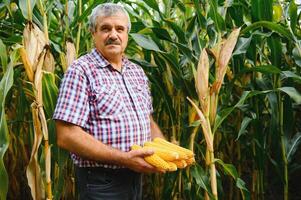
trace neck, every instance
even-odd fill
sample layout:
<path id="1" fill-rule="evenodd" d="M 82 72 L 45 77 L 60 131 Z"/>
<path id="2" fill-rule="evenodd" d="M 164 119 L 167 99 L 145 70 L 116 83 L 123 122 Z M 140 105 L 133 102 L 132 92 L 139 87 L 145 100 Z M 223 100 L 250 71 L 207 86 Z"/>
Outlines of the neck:
<path id="1" fill-rule="evenodd" d="M 115 56 L 111 58 L 106 58 L 110 64 L 111 64 L 113 68 L 119 71 L 121 71 L 122 65 L 122 56 Z"/>
<path id="2" fill-rule="evenodd" d="M 122 62 L 123 54 L 116 54 L 108 56 L 103 54 L 102 52 L 97 49 L 98 52 L 111 64 L 113 68 L 119 71 L 121 71 L 122 66 Z"/>
<path id="3" fill-rule="evenodd" d="M 122 66 L 121 62 L 120 64 L 118 64 L 110 62 L 113 68 L 119 71 L 120 72 L 121 72 Z"/>

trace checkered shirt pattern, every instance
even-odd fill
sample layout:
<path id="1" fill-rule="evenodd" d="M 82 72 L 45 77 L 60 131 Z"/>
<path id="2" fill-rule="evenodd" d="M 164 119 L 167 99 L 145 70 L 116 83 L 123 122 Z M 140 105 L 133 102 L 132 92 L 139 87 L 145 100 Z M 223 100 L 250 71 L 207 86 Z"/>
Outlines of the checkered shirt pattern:
<path id="1" fill-rule="evenodd" d="M 130 150 L 131 145 L 136 144 L 141 145 L 146 141 L 150 141 L 150 116 L 153 111 L 152 105 L 152 101 L 147 77 L 141 67 L 131 62 L 125 56 L 122 61 L 122 71 L 120 72 L 114 69 L 104 57 L 94 48 L 91 52 L 74 61 L 65 74 L 61 85 L 58 99 L 53 119 L 65 121 L 79 126 L 96 139 L 112 147 L 126 152 Z M 120 166 L 106 164 L 84 159 L 71 152 L 71 157 L 76 165 L 80 167 L 98 167 L 119 168 Z"/>

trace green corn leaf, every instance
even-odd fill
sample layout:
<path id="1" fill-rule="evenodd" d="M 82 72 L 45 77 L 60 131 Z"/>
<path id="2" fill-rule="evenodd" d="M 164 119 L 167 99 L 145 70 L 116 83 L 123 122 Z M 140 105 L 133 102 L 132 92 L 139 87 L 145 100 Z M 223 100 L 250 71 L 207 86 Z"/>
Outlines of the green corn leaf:
<path id="1" fill-rule="evenodd" d="M 240 37 L 237 42 L 235 49 L 232 55 L 232 56 L 237 55 L 243 54 L 246 53 L 250 45 L 252 38 L 252 36 L 248 37 L 250 38 L 246 38 Z"/>
<path id="2" fill-rule="evenodd" d="M 294 33 L 296 32 L 296 28 L 298 24 L 298 18 L 297 14 L 298 10 L 297 6 L 294 1 L 295 0 L 293 0 L 290 2 L 289 9 L 290 25 L 291 28 Z"/>
<path id="3" fill-rule="evenodd" d="M 198 0 L 195 0 L 193 1 L 196 9 L 196 15 L 199 23 L 197 24 L 201 25 L 202 23 L 202 17 L 200 3 Z"/>
<path id="4" fill-rule="evenodd" d="M 157 27 L 156 27 L 152 28 L 153 33 L 157 36 L 155 37 L 157 37 L 162 40 L 166 40 L 170 42 L 172 42 L 172 39 L 170 35 L 166 29 Z"/>
<path id="5" fill-rule="evenodd" d="M 184 33 L 183 28 L 176 24 L 173 20 L 169 19 L 163 19 L 167 24 L 174 32 L 178 38 L 178 41 L 184 44 L 187 43 L 186 36 L 185 31 Z"/>
<path id="6" fill-rule="evenodd" d="M 299 76 L 293 72 L 291 71 L 283 71 L 281 72 L 282 78 L 282 80 L 286 78 L 291 78 L 300 84 L 301 84 L 301 76 Z"/>
<path id="7" fill-rule="evenodd" d="M 301 132 L 297 132 L 299 133 L 295 134 L 293 138 L 288 141 L 287 150 L 288 148 L 287 153 L 287 155 L 286 156 L 289 163 L 292 159 L 292 158 L 296 152 L 301 142 Z"/>
<path id="8" fill-rule="evenodd" d="M 207 176 L 204 171 L 200 166 L 196 165 L 196 166 L 191 167 L 191 174 L 192 176 L 195 180 L 198 185 L 206 191 L 209 191 L 209 184 Z"/>
<path id="9" fill-rule="evenodd" d="M 248 68 L 246 68 L 242 70 L 242 73 L 249 72 L 260 72 L 266 74 L 277 74 L 281 73 L 281 70 L 279 68 L 272 65 L 263 65 L 254 67 Z"/>
<path id="10" fill-rule="evenodd" d="M 76 25 L 80 22 L 83 22 L 91 13 L 92 9 L 96 7 L 98 5 L 105 2 L 105 0 L 94 0 L 93 3 L 88 6 L 84 11 L 81 16 L 77 16 L 73 21 L 71 25 L 72 27 Z"/>
<path id="11" fill-rule="evenodd" d="M 232 107 L 226 108 L 220 111 L 217 116 L 215 120 L 213 131 L 214 134 L 217 129 L 227 117 L 234 109 L 239 107 L 243 105 L 245 101 L 246 100 L 251 97 L 262 94 L 264 94 L 272 92 L 271 90 L 268 90 L 264 91 L 247 91 L 243 92 L 243 93 L 239 101 Z"/>
<path id="12" fill-rule="evenodd" d="M 0 178 L 1 182 L 0 193 L 0 198 L 1 200 L 5 200 L 8 190 L 8 175 L 4 165 L 4 155 L 9 145 L 9 134 L 6 120 L 5 111 L 5 100 L 7 95 L 13 84 L 13 65 L 9 64 L 8 68 L 3 77 L 0 83 L 0 97 L 1 105 L 0 110 L 1 114 L 0 123 Z"/>
<path id="13" fill-rule="evenodd" d="M 6 70 L 7 64 L 7 54 L 6 47 L 0 38 L 0 56 L 2 68 L 3 72 L 7 71 Z"/>
<path id="14" fill-rule="evenodd" d="M 242 196 L 243 200 L 247 200 L 251 199 L 250 194 L 250 193 L 247 188 L 245 183 L 242 179 L 238 178 L 237 178 L 236 182 L 236 186 L 240 189 Z"/>
<path id="15" fill-rule="evenodd" d="M 234 165 L 230 164 L 227 164 L 223 162 L 223 161 L 219 159 L 215 159 L 214 161 L 222 166 L 222 168 L 226 174 L 230 175 L 236 182 L 236 186 L 240 189 L 243 197 L 243 199 L 250 199 L 249 192 L 245 185 L 245 182 L 241 179 L 240 179 L 237 171 Z"/>
<path id="16" fill-rule="evenodd" d="M 43 73 L 42 82 L 43 100 L 44 108 L 46 113 L 46 117 L 49 118 L 51 118 L 53 114 L 55 107 L 58 93 L 58 89 L 55 82 L 55 74 L 52 74 L 54 73 L 44 71 Z"/>
<path id="17" fill-rule="evenodd" d="M 283 87 L 279 88 L 276 90 L 281 91 L 285 93 L 291 97 L 297 104 L 301 104 L 301 94 L 293 87 Z"/>
<path id="18" fill-rule="evenodd" d="M 300 67 L 301 67 L 301 45 L 298 46 L 300 47 L 296 46 L 293 50 L 293 53 L 292 51 L 293 57 L 294 59 L 296 64 Z"/>
<path id="19" fill-rule="evenodd" d="M 225 173 L 229 175 L 234 179 L 236 180 L 238 177 L 238 173 L 235 167 L 231 164 L 227 164 L 223 162 L 223 161 L 219 159 L 216 159 L 213 161 L 221 165 Z"/>
<path id="20" fill-rule="evenodd" d="M 252 0 L 251 3 L 251 9 L 253 21 L 258 21 L 263 20 L 272 21 L 273 7 L 273 1 L 269 0 Z"/>
<path id="21" fill-rule="evenodd" d="M 151 38 L 152 37 L 136 33 L 133 33 L 129 35 L 131 35 L 131 36 L 138 45 L 148 50 L 152 50 L 158 52 L 162 52 L 157 45 Z"/>
<path id="22" fill-rule="evenodd" d="M 244 134 L 245 131 L 247 127 L 252 120 L 252 118 L 246 117 L 245 117 L 242 122 L 241 125 L 241 127 L 239 131 L 238 135 L 236 139 L 236 141 L 239 139 L 242 134 Z"/>
<path id="23" fill-rule="evenodd" d="M 270 59 L 272 64 L 277 67 L 281 67 L 282 49 L 282 45 L 280 41 L 281 41 L 279 36 L 275 34 L 272 34 L 271 36 L 267 38 L 268 44 L 268 45 L 270 48 L 271 53 L 270 54 Z"/>
<path id="24" fill-rule="evenodd" d="M 36 3 L 36 0 L 22 0 L 20 1 L 19 2 L 19 6 L 22 12 L 23 17 L 26 19 L 30 21 L 32 21 L 33 9 Z M 28 9 L 29 8 L 31 9 Z"/>
<path id="25" fill-rule="evenodd" d="M 279 34 L 284 36 L 285 37 L 290 40 L 293 40 L 293 37 L 291 33 L 284 27 L 278 24 L 272 22 L 266 21 L 258 21 L 246 27 L 245 29 L 241 30 L 240 34 L 242 35 L 249 32 L 257 29 L 261 27 L 264 27 Z"/>
<path id="26" fill-rule="evenodd" d="M 225 28 L 225 22 L 221 15 L 218 12 L 217 5 L 217 1 L 215 0 L 211 0 L 210 2 L 209 0 L 210 8 L 208 15 L 214 22 L 215 26 L 218 31 L 223 31 Z"/>
<path id="27" fill-rule="evenodd" d="M 144 0 L 144 1 L 147 5 L 160 13 L 161 13 L 159 7 L 158 3 L 154 0 Z"/>
<path id="28" fill-rule="evenodd" d="M 184 13 L 186 12 L 186 8 L 184 3 L 180 0 L 174 0 L 175 3 L 178 8 Z"/>

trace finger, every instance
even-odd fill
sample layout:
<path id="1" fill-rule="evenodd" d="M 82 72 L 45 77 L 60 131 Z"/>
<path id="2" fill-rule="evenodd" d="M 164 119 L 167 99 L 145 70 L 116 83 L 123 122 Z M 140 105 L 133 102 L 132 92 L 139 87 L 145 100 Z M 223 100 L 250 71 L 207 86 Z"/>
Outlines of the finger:
<path id="1" fill-rule="evenodd" d="M 130 152 L 134 155 L 132 156 L 142 157 L 149 156 L 155 153 L 154 152 L 154 151 L 150 149 L 141 149 L 137 150 L 134 150 Z"/>

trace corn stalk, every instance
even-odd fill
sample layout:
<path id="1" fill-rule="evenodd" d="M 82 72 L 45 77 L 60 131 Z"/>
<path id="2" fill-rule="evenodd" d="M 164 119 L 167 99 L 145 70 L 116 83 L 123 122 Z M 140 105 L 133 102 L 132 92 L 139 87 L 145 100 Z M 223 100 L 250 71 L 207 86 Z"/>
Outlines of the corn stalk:
<path id="1" fill-rule="evenodd" d="M 34 101 L 31 106 L 34 126 L 34 142 L 28 167 L 26 172 L 28 179 L 29 185 L 31 189 L 32 197 L 35 199 L 40 199 L 44 197 L 42 186 L 41 176 L 40 172 L 40 168 L 37 157 L 38 151 L 42 138 L 44 139 L 45 166 L 46 176 L 46 185 L 47 199 L 52 199 L 51 178 L 50 174 L 51 168 L 51 157 L 48 139 L 48 132 L 47 123 L 43 107 L 42 92 L 42 81 L 43 73 L 42 69 L 45 63 L 49 64 L 50 61 L 46 58 L 51 58 L 48 46 L 49 46 L 48 42 L 47 33 L 46 35 L 33 23 L 29 22 L 25 27 L 24 32 L 24 37 L 23 39 L 24 47 L 21 47 L 19 51 L 22 59 L 23 64 L 29 80 L 33 84 L 34 92 Z M 32 51 L 33 48 L 37 51 Z"/>
<path id="2" fill-rule="evenodd" d="M 209 86 L 209 61 L 208 54 L 204 48 L 200 56 L 195 79 L 196 87 L 201 108 L 200 110 L 197 105 L 188 97 L 187 98 L 196 110 L 199 116 L 203 132 L 207 147 L 207 151 L 206 162 L 208 166 L 209 164 L 210 174 L 211 188 L 214 199 L 218 199 L 217 186 L 216 172 L 214 150 L 214 134 L 212 131 L 215 121 L 218 102 L 218 95 L 221 88 L 222 83 L 227 70 L 228 63 L 230 59 L 238 37 L 240 30 L 241 29 L 237 29 L 232 32 L 227 40 L 222 44 L 218 43 L 216 48 L 212 51 L 215 57 L 216 61 L 216 66 L 215 75 L 216 79 L 212 86 L 213 87 Z M 209 198 L 207 194 L 205 194 L 205 198 Z M 194 140 L 193 136 L 190 140 Z"/>

